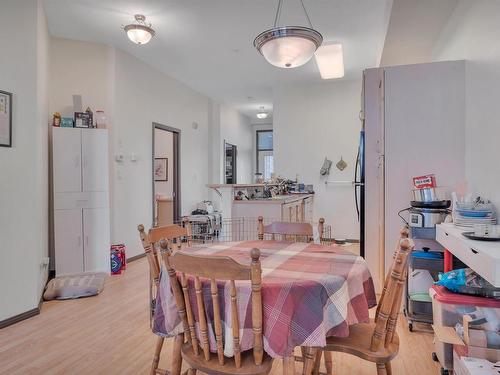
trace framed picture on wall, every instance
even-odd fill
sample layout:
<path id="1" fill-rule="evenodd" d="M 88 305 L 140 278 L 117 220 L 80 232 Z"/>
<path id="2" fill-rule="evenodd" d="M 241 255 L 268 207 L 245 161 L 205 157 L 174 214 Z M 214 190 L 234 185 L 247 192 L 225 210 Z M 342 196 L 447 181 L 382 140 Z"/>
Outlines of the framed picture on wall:
<path id="1" fill-rule="evenodd" d="M 12 147 L 12 93 L 6 92 L 0 90 L 0 147 Z"/>
<path id="2" fill-rule="evenodd" d="M 168 158 L 155 158 L 154 163 L 154 173 L 155 181 L 168 181 Z"/>

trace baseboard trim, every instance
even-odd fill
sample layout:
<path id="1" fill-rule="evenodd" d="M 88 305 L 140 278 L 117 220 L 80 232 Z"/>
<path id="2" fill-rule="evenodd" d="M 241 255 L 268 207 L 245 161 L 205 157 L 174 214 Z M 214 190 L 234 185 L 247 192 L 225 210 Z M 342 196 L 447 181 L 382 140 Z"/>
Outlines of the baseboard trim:
<path id="1" fill-rule="evenodd" d="M 127 263 L 129 263 L 140 259 L 145 257 L 146 255 L 146 253 L 144 253 L 128 258 L 127 259 Z"/>
<path id="2" fill-rule="evenodd" d="M 40 302 L 38 306 L 38 307 L 35 308 L 14 316 L 6 319 L 2 321 L 0 321 L 0 329 L 2 329 L 6 327 L 17 323 L 35 316 L 40 314 L 41 306 L 42 302 Z"/>

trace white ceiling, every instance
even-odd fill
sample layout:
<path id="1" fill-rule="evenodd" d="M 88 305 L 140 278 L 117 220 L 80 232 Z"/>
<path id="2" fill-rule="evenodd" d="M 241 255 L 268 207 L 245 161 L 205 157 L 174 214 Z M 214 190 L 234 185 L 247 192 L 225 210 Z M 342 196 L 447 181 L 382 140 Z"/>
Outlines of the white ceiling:
<path id="1" fill-rule="evenodd" d="M 181 81 L 200 92 L 236 108 L 245 114 L 254 117 L 261 105 L 272 110 L 272 90 L 274 86 L 292 82 L 316 83 L 322 81 L 313 59 L 305 65 L 296 69 L 286 70 L 274 67 L 267 63 L 252 45 L 254 37 L 260 32 L 272 27 L 277 1 L 263 0 L 44 0 L 51 35 L 66 38 L 106 43 L 127 51 L 163 72 Z M 343 44 L 346 79 L 360 78 L 363 68 L 379 66 L 393 0 L 304 0 L 314 27 L 323 34 L 325 43 L 338 42 Z M 120 25 L 130 24 L 135 13 L 145 14 L 158 34 L 148 45 L 136 46 L 128 40 Z M 285 0 L 280 24 L 306 24 L 299 0 Z"/>

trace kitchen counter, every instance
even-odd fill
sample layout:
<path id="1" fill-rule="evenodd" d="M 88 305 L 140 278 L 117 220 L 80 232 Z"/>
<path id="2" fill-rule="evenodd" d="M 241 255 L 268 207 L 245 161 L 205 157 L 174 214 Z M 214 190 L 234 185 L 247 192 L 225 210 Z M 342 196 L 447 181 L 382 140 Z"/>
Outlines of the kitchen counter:
<path id="1" fill-rule="evenodd" d="M 300 193 L 298 194 L 292 194 L 282 195 L 276 196 L 272 198 L 262 198 L 247 200 L 234 200 L 233 204 L 286 204 L 304 200 L 309 197 L 313 197 L 315 194 L 305 193 Z"/>
<path id="2" fill-rule="evenodd" d="M 300 193 L 281 195 L 271 198 L 260 198 L 248 200 L 235 200 L 234 197 L 238 190 L 242 190 L 256 188 L 263 188 L 267 186 L 277 186 L 272 184 L 208 184 L 207 187 L 211 188 L 217 193 L 218 197 L 214 196 L 214 202 L 218 201 L 217 208 L 221 211 L 223 219 L 242 218 L 240 217 L 255 218 L 262 216 L 267 219 L 279 221 L 292 221 L 296 222 L 313 220 L 313 210 L 314 194 L 306 193 Z"/>

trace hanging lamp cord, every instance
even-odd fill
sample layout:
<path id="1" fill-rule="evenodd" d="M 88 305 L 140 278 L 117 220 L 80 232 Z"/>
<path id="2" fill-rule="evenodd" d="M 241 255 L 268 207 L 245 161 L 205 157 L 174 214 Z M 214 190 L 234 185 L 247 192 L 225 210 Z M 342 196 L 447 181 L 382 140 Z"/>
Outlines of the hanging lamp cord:
<path id="1" fill-rule="evenodd" d="M 282 8 L 283 0 L 278 0 L 278 4 L 275 17 L 274 23 L 274 27 L 277 27 L 280 17 Z"/>
<path id="2" fill-rule="evenodd" d="M 278 25 L 281 15 L 283 4 L 283 0 L 278 0 L 278 4 L 275 17 L 274 23 L 274 27 L 275 29 Z M 310 28 L 313 29 L 313 27 L 309 16 L 305 6 L 303 0 L 300 0 L 301 5 L 303 9 L 304 13 Z"/>

